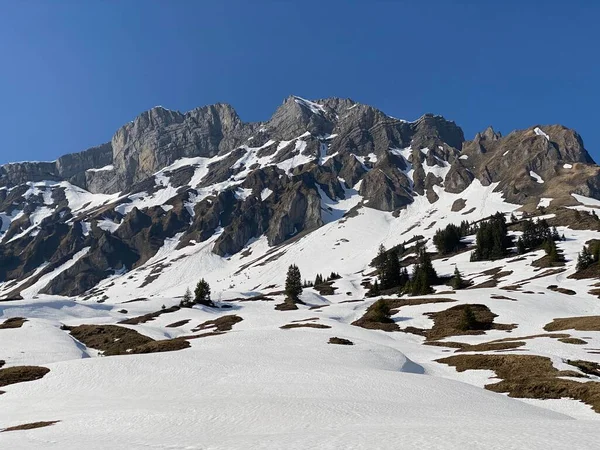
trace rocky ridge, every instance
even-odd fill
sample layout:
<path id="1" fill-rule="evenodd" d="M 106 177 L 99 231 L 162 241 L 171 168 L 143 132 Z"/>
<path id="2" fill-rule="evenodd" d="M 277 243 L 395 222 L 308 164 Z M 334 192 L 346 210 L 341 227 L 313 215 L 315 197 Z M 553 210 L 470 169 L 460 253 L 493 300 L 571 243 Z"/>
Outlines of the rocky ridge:
<path id="1" fill-rule="evenodd" d="M 4 298 L 16 298 L 33 285 L 44 283 L 40 293 L 72 296 L 84 295 L 109 276 L 123 274 L 150 261 L 170 238 L 181 249 L 214 238 L 213 253 L 226 258 L 243 250 L 251 241 L 264 235 L 272 248 L 306 234 L 333 220 L 350 220 L 359 207 L 397 213 L 422 196 L 432 205 L 446 193 L 459 194 L 475 182 L 496 188 L 508 202 L 521 204 L 524 211 L 534 210 L 549 197 L 552 205 L 576 205 L 574 194 L 600 199 L 600 170 L 585 149 L 580 135 L 560 125 L 536 126 L 502 136 L 490 127 L 467 142 L 460 127 L 440 116 L 426 114 L 413 123 L 393 118 L 373 107 L 338 98 L 310 101 L 291 95 L 267 122 L 244 123 L 230 105 L 220 104 L 199 108 L 184 114 L 156 106 L 117 131 L 109 143 L 50 162 L 28 162 L 0 166 L 0 281 Z"/>

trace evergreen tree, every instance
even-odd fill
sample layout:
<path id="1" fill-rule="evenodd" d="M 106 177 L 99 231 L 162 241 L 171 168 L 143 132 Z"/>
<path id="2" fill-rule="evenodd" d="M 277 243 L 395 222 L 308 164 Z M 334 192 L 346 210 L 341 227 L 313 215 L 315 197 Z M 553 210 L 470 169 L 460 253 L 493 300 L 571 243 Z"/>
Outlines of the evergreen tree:
<path id="1" fill-rule="evenodd" d="M 454 275 L 452 279 L 451 285 L 454 290 L 458 290 L 462 288 L 463 284 L 464 283 L 460 272 L 456 266 L 455 268 Z"/>
<path id="2" fill-rule="evenodd" d="M 408 292 L 412 295 L 425 295 L 432 292 L 432 286 L 437 280 L 437 274 L 434 269 L 429 255 L 423 246 L 421 246 L 418 251 L 418 262 L 414 265 L 412 277 L 407 286 Z"/>
<path id="3" fill-rule="evenodd" d="M 521 237 L 520 236 L 517 242 L 517 250 L 518 254 L 522 254 L 526 253 L 526 248 L 523 241 Z"/>
<path id="4" fill-rule="evenodd" d="M 321 274 L 317 274 L 315 278 L 314 285 L 315 286 L 319 286 L 319 285 L 323 284 L 323 276 Z"/>
<path id="5" fill-rule="evenodd" d="M 400 274 L 401 268 L 399 260 L 398 255 L 395 249 L 391 249 L 387 254 L 386 262 L 383 269 L 384 272 L 382 277 L 381 277 L 383 289 L 389 289 L 398 286 L 400 283 Z"/>
<path id="6" fill-rule="evenodd" d="M 382 273 L 387 259 L 387 255 L 386 254 L 387 252 L 385 246 L 381 243 L 378 249 L 378 253 L 374 260 L 374 265 L 379 272 L 380 275 Z"/>
<path id="7" fill-rule="evenodd" d="M 400 272 L 399 286 L 401 289 L 405 289 L 404 288 L 409 281 L 410 280 L 408 272 L 406 268 L 407 267 L 403 267 Z"/>
<path id="8" fill-rule="evenodd" d="M 211 300 L 211 291 L 210 287 L 208 283 L 205 279 L 201 279 L 198 283 L 194 292 L 195 296 L 195 304 L 201 304 L 207 306 L 215 306 Z"/>
<path id="9" fill-rule="evenodd" d="M 553 239 L 548 239 L 545 244 L 544 246 L 546 253 L 548 256 L 550 260 L 550 262 L 559 262 L 563 259 L 561 254 L 559 254 L 555 243 Z"/>
<path id="10" fill-rule="evenodd" d="M 600 259 L 600 242 L 593 242 L 590 246 L 590 252 L 592 255 L 593 262 L 598 262 Z"/>
<path id="11" fill-rule="evenodd" d="M 376 322 L 387 323 L 391 322 L 390 316 L 391 312 L 389 307 L 386 302 L 382 299 L 375 302 L 368 310 L 369 320 Z"/>
<path id="12" fill-rule="evenodd" d="M 301 274 L 299 268 L 294 264 L 289 266 L 286 279 L 285 288 L 285 293 L 291 300 L 296 301 L 299 299 L 299 296 L 302 292 Z"/>
<path id="13" fill-rule="evenodd" d="M 459 328 L 464 331 L 474 330 L 478 328 L 478 322 L 474 313 L 470 305 L 467 304 L 463 309 L 463 314 Z"/>
<path id="14" fill-rule="evenodd" d="M 380 289 L 379 284 L 377 279 L 376 278 L 373 284 L 372 283 L 367 295 L 369 297 L 374 297 L 380 295 Z"/>
<path id="15" fill-rule="evenodd" d="M 488 220 L 481 223 L 476 234 L 476 248 L 471 257 L 471 261 L 490 260 L 498 259 L 506 256 L 508 248 L 512 245 L 512 239 L 507 235 L 508 231 L 504 215 L 500 213 L 497 213 Z"/>
<path id="16" fill-rule="evenodd" d="M 180 307 L 188 307 L 186 308 L 192 307 L 193 303 L 192 293 L 188 286 L 186 290 L 182 299 L 180 302 Z"/>
<path id="17" fill-rule="evenodd" d="M 594 263 L 594 260 L 592 254 L 591 254 L 586 246 L 585 245 L 580 253 L 579 252 L 576 269 L 579 271 L 586 269 Z"/>

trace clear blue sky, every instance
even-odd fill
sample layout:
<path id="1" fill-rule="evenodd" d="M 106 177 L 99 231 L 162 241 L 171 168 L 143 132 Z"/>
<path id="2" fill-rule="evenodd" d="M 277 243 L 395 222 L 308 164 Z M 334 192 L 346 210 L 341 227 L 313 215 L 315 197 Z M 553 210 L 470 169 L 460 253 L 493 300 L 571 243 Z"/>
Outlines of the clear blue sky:
<path id="1" fill-rule="evenodd" d="M 600 138 L 597 131 L 600 70 L 599 1 L 389 1 L 385 2 L 365 1 L 177 1 L 124 0 L 120 1 L 0 0 L 0 163 L 17 160 L 47 160 L 109 141 L 116 129 L 155 104 L 183 111 L 214 102 L 230 102 L 245 121 L 266 120 L 287 95 L 294 94 L 309 98 L 339 96 L 374 105 L 392 116 L 413 120 L 426 112 L 441 114 L 462 126 L 467 139 L 490 124 L 503 133 L 537 124 L 562 123 L 579 131 L 593 157 L 600 160 Z"/>

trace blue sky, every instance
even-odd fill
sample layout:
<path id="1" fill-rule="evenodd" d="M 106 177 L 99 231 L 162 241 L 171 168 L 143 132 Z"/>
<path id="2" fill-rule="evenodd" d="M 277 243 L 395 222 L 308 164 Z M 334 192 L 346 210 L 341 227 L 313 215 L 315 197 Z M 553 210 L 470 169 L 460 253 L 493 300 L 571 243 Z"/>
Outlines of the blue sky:
<path id="1" fill-rule="evenodd" d="M 116 129 L 155 104 L 183 111 L 214 102 L 230 102 L 244 121 L 266 120 L 290 93 L 313 99 L 337 95 L 373 105 L 393 116 L 413 120 L 426 112 L 441 114 L 461 125 L 468 139 L 490 124 L 503 133 L 537 124 L 561 123 L 578 130 L 593 157 L 600 160 L 600 139 L 596 131 L 600 70 L 598 20 L 600 5 L 594 1 L 397 1 L 298 1 L 294 2 L 240 1 L 23 1 L 0 0 L 0 163 L 17 160 L 47 160 L 109 141 Z"/>

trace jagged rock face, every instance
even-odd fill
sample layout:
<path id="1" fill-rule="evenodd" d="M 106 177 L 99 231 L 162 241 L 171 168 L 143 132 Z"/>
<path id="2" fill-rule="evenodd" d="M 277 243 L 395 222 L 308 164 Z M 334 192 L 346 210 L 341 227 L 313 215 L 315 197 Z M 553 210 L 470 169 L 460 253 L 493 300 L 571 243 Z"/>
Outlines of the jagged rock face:
<path id="1" fill-rule="evenodd" d="M 455 159 L 448 172 L 444 181 L 446 191 L 452 193 L 459 193 L 465 190 L 470 185 L 474 178 L 473 173 L 463 164 L 463 160 Z"/>
<path id="2" fill-rule="evenodd" d="M 508 201 L 521 204 L 535 201 L 546 192 L 555 192 L 554 196 L 560 196 L 574 191 L 574 184 L 582 184 L 578 189 L 589 194 L 595 191 L 594 184 L 594 173 L 589 174 L 590 178 L 580 179 L 578 183 L 571 177 L 572 169 L 565 170 L 565 164 L 570 165 L 577 163 L 593 164 L 593 160 L 585 149 L 580 136 L 574 131 L 558 125 L 534 127 L 524 130 L 515 131 L 503 138 L 490 127 L 484 133 L 478 133 L 474 140 L 464 143 L 462 154 L 467 159 L 461 160 L 464 170 L 457 166 L 447 175 L 453 179 L 451 192 L 459 192 L 466 184 L 470 172 L 484 184 L 499 183 L 499 189 L 504 192 Z"/>
<path id="3" fill-rule="evenodd" d="M 50 162 L 25 162 L 8 164 L 0 167 L 0 186 L 12 186 L 28 182 L 35 182 L 47 180 L 68 180 L 78 186 L 86 188 L 86 171 L 93 168 L 106 166 L 112 163 L 112 149 L 110 143 L 98 146 L 91 148 L 80 153 L 69 154 L 61 157 L 58 160 Z"/>
<path id="4" fill-rule="evenodd" d="M 299 181 L 293 185 L 283 194 L 271 221 L 267 235 L 268 240 L 270 245 L 276 245 L 301 232 L 315 229 L 324 224 L 321 218 L 321 199 L 315 188 L 310 186 L 306 186 L 302 181 Z"/>
<path id="5" fill-rule="evenodd" d="M 218 104 L 202 108 L 199 108 L 184 114 L 157 107 L 141 115 L 132 122 L 118 130 L 112 140 L 113 160 L 116 180 L 111 192 L 124 189 L 146 178 L 161 168 L 167 166 L 182 157 L 191 157 L 195 156 L 212 157 L 226 150 L 230 150 L 244 141 L 254 128 L 243 123 L 230 105 Z"/>
<path id="6" fill-rule="evenodd" d="M 432 204 L 446 193 L 459 194 L 477 180 L 483 185 L 495 183 L 508 201 L 531 207 L 543 196 L 569 201 L 571 192 L 600 199 L 600 169 L 594 164 L 577 133 L 559 125 L 534 127 L 503 136 L 490 127 L 466 142 L 461 128 L 444 117 L 427 114 L 413 122 L 396 119 L 370 106 L 347 99 L 333 98 L 311 101 L 292 96 L 286 99 L 267 122 L 243 123 L 231 106 L 220 104 L 199 108 L 184 114 L 159 107 L 151 109 L 117 131 L 109 143 L 47 163 L 20 163 L 0 166 L 0 291 L 12 281 L 24 280 L 8 293 L 14 297 L 55 269 L 59 273 L 39 292 L 64 295 L 81 295 L 115 272 L 127 271 L 146 264 L 170 238 L 178 250 L 209 241 L 213 253 L 225 257 L 241 252 L 251 240 L 263 238 L 274 247 L 314 230 L 342 215 L 331 213 L 339 202 L 396 213 L 422 195 Z"/>

